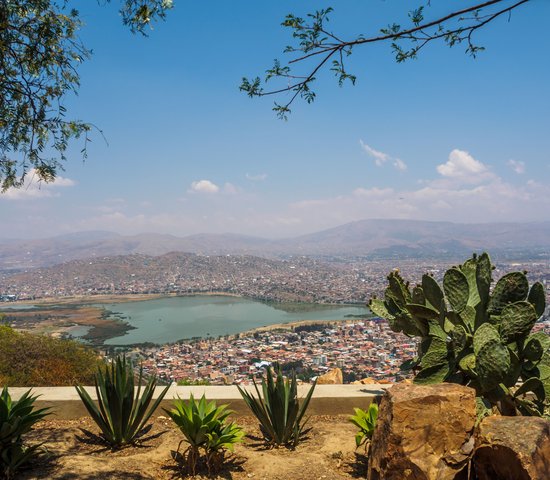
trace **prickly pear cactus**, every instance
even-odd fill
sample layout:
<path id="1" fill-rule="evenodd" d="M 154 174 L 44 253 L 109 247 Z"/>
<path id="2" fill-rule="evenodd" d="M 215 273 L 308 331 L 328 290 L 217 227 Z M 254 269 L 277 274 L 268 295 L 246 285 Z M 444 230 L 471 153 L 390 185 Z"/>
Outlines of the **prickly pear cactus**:
<path id="1" fill-rule="evenodd" d="M 390 273 L 383 300 L 373 298 L 368 305 L 373 313 L 388 320 L 391 329 L 420 339 L 417 358 L 405 362 L 402 368 L 416 370 L 415 383 L 452 382 L 470 386 L 476 390 L 482 404 L 496 408 L 504 415 L 548 415 L 550 411 L 550 337 L 542 332 L 531 334 L 532 327 L 545 311 L 545 293 L 543 284 L 536 282 L 530 288 L 524 272 L 513 272 L 503 276 L 491 290 L 493 266 L 487 253 L 475 255 L 463 264 L 450 269 L 444 274 L 442 286 L 429 274 L 424 275 L 420 284 L 411 289 L 396 270 Z"/>

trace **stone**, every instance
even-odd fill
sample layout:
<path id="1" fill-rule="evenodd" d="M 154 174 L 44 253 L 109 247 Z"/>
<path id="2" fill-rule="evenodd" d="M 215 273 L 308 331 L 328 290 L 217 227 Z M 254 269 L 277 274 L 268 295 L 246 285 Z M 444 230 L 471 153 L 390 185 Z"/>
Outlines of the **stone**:
<path id="1" fill-rule="evenodd" d="M 359 383 L 364 385 L 369 384 L 373 384 L 377 383 L 374 379 L 370 377 L 367 377 L 360 380 L 359 379 Z"/>
<path id="2" fill-rule="evenodd" d="M 360 380 L 356 380 L 352 382 L 351 383 L 351 384 L 358 385 L 365 385 L 376 384 L 377 382 L 377 381 L 370 377 L 367 377 Z"/>
<path id="3" fill-rule="evenodd" d="M 423 385 L 400 383 L 388 389 L 382 398 L 379 411 L 377 424 L 372 439 L 367 478 L 373 480 L 456 480 L 464 473 L 473 449 L 473 438 L 476 416 L 475 391 L 468 387 L 450 383 Z"/>
<path id="4" fill-rule="evenodd" d="M 550 478 L 550 421 L 536 417 L 510 417 L 492 416 L 484 418 L 477 430 L 473 464 L 479 480 L 545 480 Z"/>
<path id="5" fill-rule="evenodd" d="M 317 385 L 332 384 L 343 384 L 343 374 L 341 368 L 335 368 L 325 373 L 327 374 L 322 375 L 317 378 Z"/>

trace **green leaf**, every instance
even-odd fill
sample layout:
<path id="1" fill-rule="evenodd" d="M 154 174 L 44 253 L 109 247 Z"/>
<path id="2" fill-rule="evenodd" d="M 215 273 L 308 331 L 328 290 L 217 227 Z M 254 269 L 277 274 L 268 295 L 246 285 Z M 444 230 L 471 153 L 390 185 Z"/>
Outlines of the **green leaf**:
<path id="1" fill-rule="evenodd" d="M 169 386 L 164 388 L 155 402 L 150 407 L 156 384 L 156 376 L 151 376 L 141 394 L 142 367 L 139 371 L 137 391 L 134 384 L 134 374 L 132 364 L 123 356 L 118 356 L 111 364 L 106 366 L 105 370 L 98 369 L 95 388 L 97 397 L 97 407 L 83 386 L 76 386 L 76 390 L 89 414 L 99 427 L 105 440 L 114 448 L 118 448 L 124 444 L 133 443 L 145 425 L 168 391 Z"/>
<path id="2" fill-rule="evenodd" d="M 473 372 L 475 373 L 476 362 L 475 358 L 476 358 L 474 354 L 470 353 L 459 360 L 459 368 L 465 372 L 471 373 Z"/>
<path id="3" fill-rule="evenodd" d="M 488 342 L 492 341 L 501 342 L 501 339 L 498 331 L 493 325 L 489 323 L 485 323 L 478 328 L 474 333 L 473 342 L 474 354 L 477 356 L 484 345 Z"/>
<path id="4" fill-rule="evenodd" d="M 498 386 L 505 378 L 510 368 L 510 355 L 507 347 L 497 340 L 489 340 L 482 345 L 476 356 L 476 371 L 480 385 L 484 391 L 488 391 Z"/>
<path id="5" fill-rule="evenodd" d="M 460 312 L 459 316 L 463 326 L 465 327 L 468 332 L 473 333 L 475 328 L 476 312 L 475 308 L 469 305 L 468 305 Z"/>
<path id="6" fill-rule="evenodd" d="M 534 308 L 538 318 L 543 315 L 546 307 L 546 301 L 545 290 L 543 284 L 539 282 L 535 282 L 530 289 L 527 301 L 532 304 Z"/>
<path id="7" fill-rule="evenodd" d="M 444 341 L 446 341 L 447 337 L 447 333 L 443 330 L 438 322 L 434 320 L 429 320 L 428 323 L 428 335 L 432 337 L 438 337 Z"/>
<path id="8" fill-rule="evenodd" d="M 429 303 L 434 309 L 438 309 L 444 301 L 444 295 L 439 285 L 433 277 L 425 273 L 422 277 L 422 288 L 426 299 Z"/>
<path id="9" fill-rule="evenodd" d="M 433 319 L 437 320 L 439 317 L 439 312 L 429 307 L 423 305 L 410 303 L 405 305 L 405 307 L 409 313 L 422 319 L 430 320 Z"/>
<path id="10" fill-rule="evenodd" d="M 393 318 L 393 315 L 390 315 L 385 305 L 384 301 L 383 301 L 379 299 L 371 299 L 369 303 L 369 308 L 373 314 L 382 318 L 385 319 Z"/>
<path id="11" fill-rule="evenodd" d="M 502 382 L 506 387 L 510 388 L 515 386 L 519 380 L 522 369 L 522 363 L 518 355 L 514 350 L 507 346 L 510 359 L 510 366 Z"/>
<path id="12" fill-rule="evenodd" d="M 421 384 L 428 384 L 441 383 L 445 381 L 451 370 L 449 364 L 447 363 L 423 369 L 418 373 L 414 379 L 414 383 Z"/>
<path id="13" fill-rule="evenodd" d="M 254 381 L 257 397 L 238 386 L 239 391 L 245 402 L 260 423 L 265 439 L 268 443 L 277 445 L 296 446 L 302 436 L 307 420 L 302 422 L 315 388 L 315 383 L 310 389 L 301 404 L 297 395 L 297 385 L 296 376 L 293 371 L 290 379 L 284 379 L 281 370 L 277 369 L 275 379 L 270 369 L 266 370 L 266 378 L 262 380 L 262 395 Z"/>
<path id="14" fill-rule="evenodd" d="M 537 320 L 537 316 L 533 306 L 529 302 L 523 301 L 519 301 L 515 303 L 508 304 L 502 309 L 500 317 L 500 334 L 505 343 L 522 338 L 526 337 L 529 333 Z"/>
<path id="15" fill-rule="evenodd" d="M 458 268 L 451 268 L 444 274 L 443 286 L 446 298 L 455 312 L 461 312 L 467 304 L 469 296 L 469 285 L 466 277 Z"/>
<path id="16" fill-rule="evenodd" d="M 477 258 L 476 277 L 476 281 L 478 293 L 480 300 L 480 310 L 484 311 L 489 301 L 490 288 L 492 281 L 492 265 L 488 253 L 483 253 Z"/>
<path id="17" fill-rule="evenodd" d="M 40 445 L 28 446 L 24 444 L 23 436 L 28 433 L 35 424 L 51 413 L 49 408 L 35 409 L 34 403 L 38 397 L 31 395 L 31 390 L 25 391 L 17 401 L 12 401 L 8 388 L 4 387 L 0 395 L 0 476 L 8 478 L 16 478 L 14 474 L 26 463 L 40 455 L 39 449 Z"/>
<path id="18" fill-rule="evenodd" d="M 539 378 L 535 377 L 531 377 L 524 382 L 516 391 L 514 394 L 515 397 L 519 397 L 520 395 L 524 395 L 530 392 L 534 393 L 540 390 L 543 386 L 542 382 Z"/>
<path id="19" fill-rule="evenodd" d="M 453 345 L 455 353 L 457 353 L 464 349 L 468 344 L 468 335 L 466 331 L 463 326 L 457 325 L 451 330 L 450 335 Z"/>
<path id="20" fill-rule="evenodd" d="M 400 370 L 404 371 L 408 371 L 413 369 L 417 367 L 418 366 L 420 362 L 418 358 L 413 358 L 415 359 L 411 359 L 407 360 L 400 365 Z"/>
<path id="21" fill-rule="evenodd" d="M 533 362 L 538 362 L 542 357 L 544 353 L 550 349 L 550 336 L 549 336 L 543 332 L 538 332 L 530 335 L 527 339 L 523 352 L 524 357 Z"/>
<path id="22" fill-rule="evenodd" d="M 408 286 L 398 272 L 394 271 L 388 275 L 389 286 L 386 292 L 396 301 L 397 305 L 403 307 L 407 303 L 411 302 L 412 298 L 411 294 L 409 290 Z"/>
<path id="23" fill-rule="evenodd" d="M 429 337 L 422 345 L 424 352 L 420 359 L 420 364 L 423 370 L 424 369 L 447 363 L 448 353 L 446 342 L 438 337 Z"/>
<path id="24" fill-rule="evenodd" d="M 469 288 L 469 293 L 467 305 L 472 309 L 477 306 L 480 302 L 480 296 L 478 291 L 477 278 L 477 267 L 478 263 L 476 258 L 472 258 L 467 260 L 464 264 L 460 266 L 460 269 L 465 276 L 467 280 Z"/>
<path id="25" fill-rule="evenodd" d="M 521 272 L 511 272 L 499 279 L 490 297 L 488 308 L 490 314 L 500 315 L 501 311 L 506 305 L 517 302 L 526 300 L 529 289 L 527 277 Z"/>
<path id="26" fill-rule="evenodd" d="M 426 302 L 426 300 L 422 287 L 418 286 L 413 287 L 412 296 L 412 303 L 424 306 Z"/>

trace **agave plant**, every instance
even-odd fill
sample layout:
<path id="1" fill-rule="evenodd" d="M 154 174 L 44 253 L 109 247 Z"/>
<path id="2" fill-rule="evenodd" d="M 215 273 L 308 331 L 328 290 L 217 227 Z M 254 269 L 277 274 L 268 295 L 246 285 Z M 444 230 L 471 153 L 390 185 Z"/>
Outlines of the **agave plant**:
<path id="1" fill-rule="evenodd" d="M 260 423 L 260 427 L 266 441 L 271 445 L 296 447 L 304 431 L 307 419 L 302 423 L 306 411 L 315 388 L 314 383 L 301 404 L 298 398 L 296 376 L 294 370 L 291 375 L 291 379 L 284 379 L 281 370 L 277 367 L 275 379 L 271 369 L 267 369 L 266 378 L 262 378 L 262 395 L 255 381 L 254 385 L 258 398 L 242 388 L 238 388 L 245 402 Z"/>
<path id="2" fill-rule="evenodd" d="M 34 403 L 38 396 L 32 396 L 30 390 L 24 393 L 18 401 L 13 402 L 6 386 L 0 395 L 0 473 L 3 478 L 9 479 L 13 478 L 16 471 L 23 465 L 33 458 L 39 455 L 40 445 L 25 446 L 22 439 L 23 435 L 31 430 L 32 426 L 49 414 L 49 408 L 35 409 Z"/>
<path id="3" fill-rule="evenodd" d="M 208 471 L 218 468 L 223 460 L 225 450 L 233 451 L 235 444 L 242 441 L 245 432 L 233 422 L 226 423 L 226 419 L 233 411 L 227 409 L 227 405 L 217 406 L 215 401 L 207 402 L 204 395 L 197 402 L 191 393 L 188 403 L 182 399 L 175 400 L 171 410 L 165 410 L 179 428 L 185 437 L 178 447 L 178 453 L 182 442 L 187 442 L 189 445 L 183 455 L 187 462 L 187 466 L 191 475 L 195 475 L 198 462 L 200 458 L 200 450 L 204 449 Z"/>
<path id="4" fill-rule="evenodd" d="M 355 414 L 349 418 L 350 422 L 359 428 L 359 432 L 355 435 L 356 447 L 358 448 L 362 445 L 367 449 L 372 438 L 378 415 L 378 405 L 375 403 L 371 403 L 367 411 L 358 408 L 354 408 Z"/>
<path id="5" fill-rule="evenodd" d="M 134 443 L 143 431 L 146 424 L 165 396 L 169 387 L 164 388 L 157 399 L 149 409 L 157 383 L 156 376 L 151 377 L 142 391 L 143 370 L 140 366 L 137 382 L 137 392 L 134 381 L 134 373 L 132 362 L 123 357 L 118 356 L 111 364 L 106 366 L 104 371 L 99 367 L 95 379 L 95 387 L 98 405 L 97 407 L 85 389 L 79 385 L 76 389 L 88 412 L 100 429 L 104 440 L 113 448 L 117 449 L 124 445 Z"/>

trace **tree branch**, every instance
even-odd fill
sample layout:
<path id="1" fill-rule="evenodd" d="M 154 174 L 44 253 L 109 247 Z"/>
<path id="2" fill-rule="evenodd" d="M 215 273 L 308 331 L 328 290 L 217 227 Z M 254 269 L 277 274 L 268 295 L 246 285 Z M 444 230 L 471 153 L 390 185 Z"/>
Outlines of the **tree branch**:
<path id="1" fill-rule="evenodd" d="M 281 118 L 286 118 L 292 104 L 299 96 L 311 103 L 317 95 L 310 89 L 318 73 L 331 57 L 338 53 L 339 60 L 333 60 L 331 69 L 338 78 L 339 86 L 349 79 L 354 85 L 356 77 L 348 72 L 344 64 L 344 57 L 351 55 L 353 47 L 375 43 L 391 42 L 391 46 L 397 62 L 402 62 L 416 57 L 419 51 L 431 42 L 442 39 L 451 47 L 464 42 L 468 45 L 466 52 L 474 57 L 484 48 L 473 43 L 473 34 L 502 15 L 509 13 L 531 0 L 488 0 L 450 13 L 431 21 L 424 21 L 424 9 L 431 6 L 429 1 L 408 14 L 413 25 L 405 29 L 395 23 L 381 29 L 381 35 L 367 37 L 361 36 L 349 41 L 344 41 L 337 35 L 327 30 L 324 25 L 332 8 L 318 11 L 307 16 L 313 21 L 309 22 L 292 14 L 288 14 L 282 25 L 292 30 L 292 37 L 297 41 L 297 45 L 285 48 L 286 53 L 301 53 L 281 67 L 280 62 L 276 59 L 275 66 L 267 71 L 263 81 L 258 77 L 253 79 L 243 78 L 240 89 L 252 97 L 261 97 L 293 92 L 290 100 L 281 105 L 275 103 L 274 109 Z M 273 78 L 302 80 L 279 88 L 269 89 L 264 88 L 266 81 Z M 306 65 L 306 73 L 297 75 L 291 74 L 291 68 Z M 320 56 L 321 61 L 309 63 Z M 498 5 L 504 7 L 495 10 Z"/>

